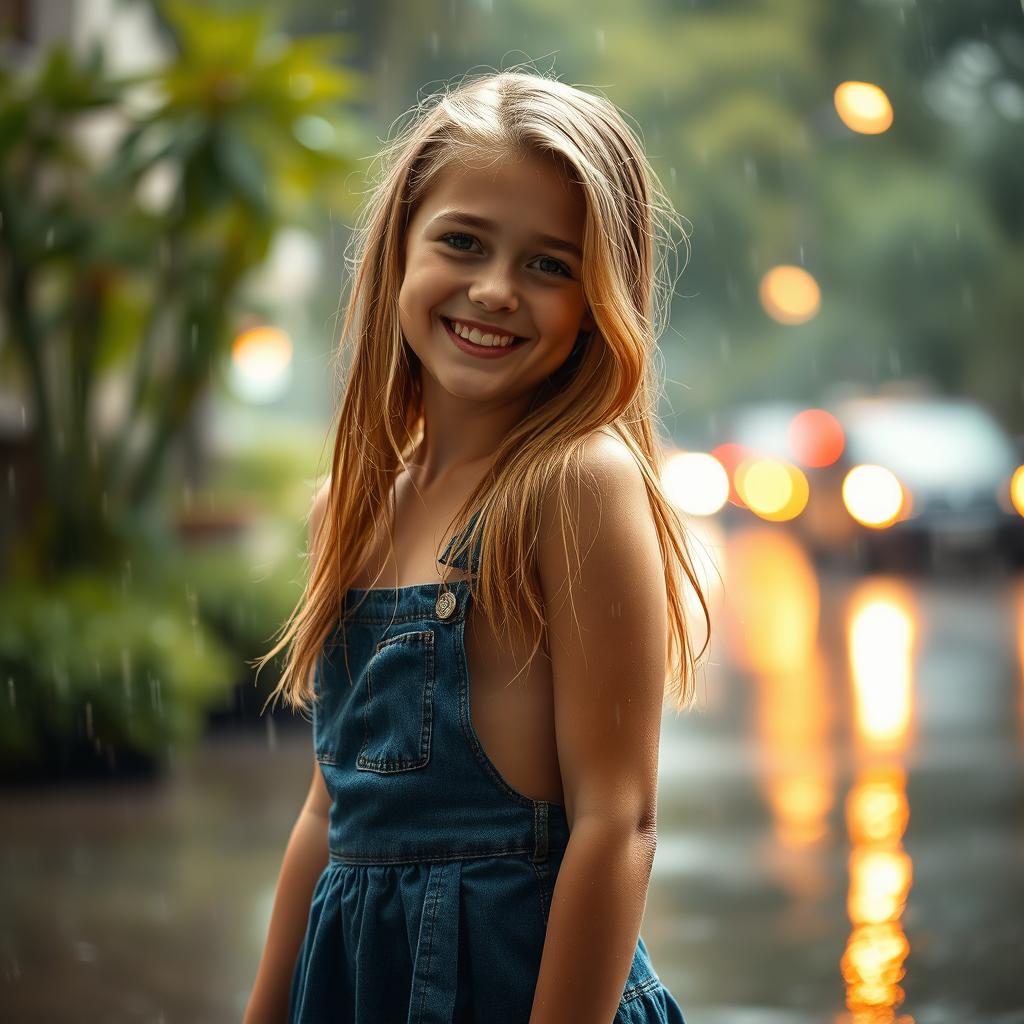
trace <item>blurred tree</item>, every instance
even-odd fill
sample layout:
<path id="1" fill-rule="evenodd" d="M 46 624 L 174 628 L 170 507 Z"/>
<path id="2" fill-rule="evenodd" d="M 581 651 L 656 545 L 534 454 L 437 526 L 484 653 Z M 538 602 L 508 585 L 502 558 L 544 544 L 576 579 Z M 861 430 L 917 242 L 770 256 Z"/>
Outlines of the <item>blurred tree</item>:
<path id="1" fill-rule="evenodd" d="M 358 93 L 358 77 L 338 64 L 348 42 L 335 34 L 293 39 L 281 34 L 262 10 L 224 13 L 181 0 L 169 0 L 157 8 L 174 46 L 174 58 L 153 73 L 118 79 L 108 76 L 99 48 L 83 61 L 57 48 L 33 74 L 0 76 L 0 293 L 4 344 L 0 356 L 15 368 L 30 396 L 31 435 L 40 482 L 27 533 L 14 548 L 11 569 L 24 578 L 53 576 L 73 565 L 109 562 L 149 508 L 168 456 L 231 339 L 235 299 L 245 275 L 263 260 L 275 231 L 285 223 L 315 219 L 317 208 L 350 206 L 344 177 L 354 167 L 360 131 L 345 107 Z M 124 127 L 113 154 L 96 157 L 87 144 L 90 117 L 112 114 Z"/>

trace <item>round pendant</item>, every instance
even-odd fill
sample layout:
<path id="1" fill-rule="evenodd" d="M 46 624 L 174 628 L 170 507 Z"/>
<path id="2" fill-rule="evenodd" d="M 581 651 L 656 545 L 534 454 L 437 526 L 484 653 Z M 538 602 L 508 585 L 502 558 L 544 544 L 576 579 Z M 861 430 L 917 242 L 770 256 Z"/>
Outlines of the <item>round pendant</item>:
<path id="1" fill-rule="evenodd" d="M 454 594 L 450 592 L 445 592 L 440 594 L 437 600 L 435 608 L 436 614 L 439 618 L 444 619 L 448 618 L 455 610 L 457 602 Z"/>

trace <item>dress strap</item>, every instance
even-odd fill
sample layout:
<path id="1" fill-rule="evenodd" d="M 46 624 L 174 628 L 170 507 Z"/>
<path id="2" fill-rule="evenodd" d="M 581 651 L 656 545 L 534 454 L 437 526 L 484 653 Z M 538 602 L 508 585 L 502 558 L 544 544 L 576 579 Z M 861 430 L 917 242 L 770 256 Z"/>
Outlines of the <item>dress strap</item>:
<path id="1" fill-rule="evenodd" d="M 442 563 L 467 572 L 476 573 L 479 567 L 481 543 L 482 538 L 478 537 L 472 551 L 468 551 L 469 537 L 482 512 L 482 508 L 478 508 L 471 516 L 465 529 L 460 533 L 456 533 L 449 542 L 437 560 Z M 472 570 L 469 566 L 469 554 L 472 554 Z"/>

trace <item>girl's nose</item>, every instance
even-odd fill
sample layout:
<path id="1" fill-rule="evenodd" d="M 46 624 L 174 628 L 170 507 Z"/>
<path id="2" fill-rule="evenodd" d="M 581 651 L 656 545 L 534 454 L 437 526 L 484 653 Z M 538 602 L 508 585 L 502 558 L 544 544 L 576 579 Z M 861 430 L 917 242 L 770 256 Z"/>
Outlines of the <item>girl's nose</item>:
<path id="1" fill-rule="evenodd" d="M 491 268 L 477 277 L 469 287 L 468 296 L 473 303 L 489 310 L 505 310 L 514 311 L 518 306 L 518 299 L 511 273 L 495 268 Z"/>

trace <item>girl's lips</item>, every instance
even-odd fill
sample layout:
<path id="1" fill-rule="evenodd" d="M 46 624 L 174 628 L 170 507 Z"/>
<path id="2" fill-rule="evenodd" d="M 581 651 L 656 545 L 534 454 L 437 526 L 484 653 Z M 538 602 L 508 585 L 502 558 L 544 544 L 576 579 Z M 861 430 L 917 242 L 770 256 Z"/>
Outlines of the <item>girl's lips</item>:
<path id="1" fill-rule="evenodd" d="M 453 331 L 447 318 L 439 317 L 448 335 L 455 345 L 463 351 L 480 358 L 499 358 L 507 355 L 521 347 L 529 339 L 520 339 L 507 346 L 495 346 L 491 347 L 478 345 L 458 335 Z"/>

